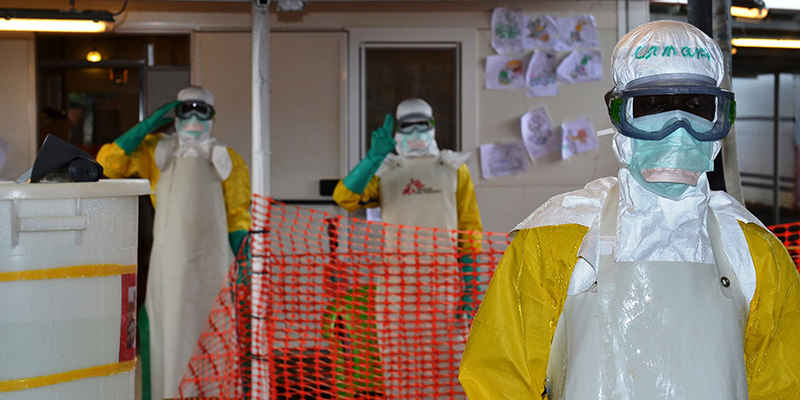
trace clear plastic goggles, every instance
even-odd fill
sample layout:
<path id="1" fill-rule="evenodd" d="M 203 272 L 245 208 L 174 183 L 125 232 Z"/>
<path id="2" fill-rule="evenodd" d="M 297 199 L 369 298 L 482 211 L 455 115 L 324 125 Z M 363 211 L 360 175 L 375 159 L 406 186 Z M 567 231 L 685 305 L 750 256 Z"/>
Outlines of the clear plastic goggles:
<path id="1" fill-rule="evenodd" d="M 631 82 L 633 87 L 614 93 L 609 104 L 609 112 L 613 124 L 623 135 L 641 140 L 660 140 L 682 127 L 698 141 L 715 141 L 724 138 L 728 133 L 735 118 L 735 103 L 733 93 L 716 87 L 715 82 L 681 79 L 676 80 L 660 80 L 656 82 Z"/>
<path id="2" fill-rule="evenodd" d="M 215 114 L 215 110 L 213 106 L 201 101 L 185 101 L 175 107 L 175 113 L 177 118 L 182 119 L 186 119 L 193 115 L 197 117 L 198 119 L 203 121 L 212 119 Z"/>
<path id="3" fill-rule="evenodd" d="M 397 122 L 395 129 L 398 132 L 402 134 L 411 134 L 417 132 L 426 132 L 434 128 L 435 124 L 434 120 L 428 116 L 420 115 L 410 115 Z"/>

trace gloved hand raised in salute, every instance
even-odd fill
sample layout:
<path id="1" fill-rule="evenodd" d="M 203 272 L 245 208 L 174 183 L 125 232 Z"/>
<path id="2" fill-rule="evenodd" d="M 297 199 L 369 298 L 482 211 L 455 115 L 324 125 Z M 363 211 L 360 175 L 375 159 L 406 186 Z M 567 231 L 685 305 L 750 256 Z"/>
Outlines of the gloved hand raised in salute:
<path id="1" fill-rule="evenodd" d="M 367 152 L 366 157 L 359 162 L 343 181 L 344 185 L 350 190 L 355 193 L 362 193 L 373 176 L 376 173 L 384 159 L 395 148 L 396 143 L 393 138 L 394 118 L 388 113 L 385 118 L 383 126 L 377 129 L 372 132 L 370 149 Z"/>

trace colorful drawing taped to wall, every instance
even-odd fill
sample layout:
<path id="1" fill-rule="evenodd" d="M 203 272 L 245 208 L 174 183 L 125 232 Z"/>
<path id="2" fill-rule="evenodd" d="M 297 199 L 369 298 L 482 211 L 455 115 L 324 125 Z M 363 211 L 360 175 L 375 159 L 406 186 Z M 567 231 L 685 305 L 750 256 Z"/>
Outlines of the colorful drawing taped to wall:
<path id="1" fill-rule="evenodd" d="M 527 92 L 527 97 L 551 96 L 558 96 L 558 87 L 556 83 L 556 77 L 557 61 L 556 52 L 552 50 L 539 50 L 534 52 L 528 65 L 525 77 Z"/>
<path id="2" fill-rule="evenodd" d="M 560 39 L 559 27 L 556 18 L 549 15 L 542 15 L 538 16 L 524 17 L 524 28 L 523 45 L 526 49 L 543 48 L 549 49 L 556 47 Z"/>
<path id="3" fill-rule="evenodd" d="M 559 32 L 566 49 L 599 47 L 599 41 L 598 32 L 593 15 L 586 14 L 578 17 L 562 18 L 558 19 Z"/>
<path id="4" fill-rule="evenodd" d="M 487 89 L 502 89 L 525 88 L 525 78 L 524 67 L 527 62 L 527 56 L 499 56 L 488 56 L 486 62 L 485 85 Z"/>
<path id="5" fill-rule="evenodd" d="M 558 151 L 561 146 L 561 142 L 555 133 L 545 109 L 542 107 L 532 110 L 530 110 L 521 117 L 521 131 L 525 147 L 531 159 L 535 160 L 543 157 L 548 154 Z"/>
<path id="6" fill-rule="evenodd" d="M 514 141 L 503 143 L 480 145 L 480 157 L 482 177 L 486 179 L 517 174 L 528 171 L 528 158 L 523 141 Z"/>
<path id="7" fill-rule="evenodd" d="M 498 80 L 501 84 L 508 85 L 512 83 L 516 79 L 522 75 L 522 60 L 511 60 L 502 68 L 498 76 Z"/>
<path id="8" fill-rule="evenodd" d="M 573 156 L 599 147 L 596 133 L 588 116 L 580 119 L 572 121 L 565 121 L 562 125 L 562 159 L 566 159 Z"/>
<path id="9" fill-rule="evenodd" d="M 566 57 L 562 61 L 557 68 L 557 80 L 561 82 L 570 83 L 580 83 L 596 81 L 601 81 L 603 76 L 602 65 L 602 56 L 600 51 L 594 50 L 577 50 L 572 52 Z"/>
<path id="10" fill-rule="evenodd" d="M 493 10 L 491 23 L 492 37 L 491 43 L 493 47 L 498 54 L 521 53 L 524 49 L 522 41 L 523 17 L 522 12 L 517 9 L 509 9 L 500 7 Z"/>

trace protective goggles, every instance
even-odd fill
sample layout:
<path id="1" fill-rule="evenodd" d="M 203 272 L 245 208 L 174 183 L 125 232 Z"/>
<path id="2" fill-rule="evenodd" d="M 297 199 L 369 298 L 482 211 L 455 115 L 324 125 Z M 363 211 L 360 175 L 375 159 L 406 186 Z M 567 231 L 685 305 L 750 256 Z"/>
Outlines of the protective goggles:
<path id="1" fill-rule="evenodd" d="M 203 121 L 212 119 L 215 114 L 215 110 L 213 106 L 201 101 L 185 101 L 175 107 L 175 113 L 177 118 L 182 119 L 186 119 L 193 115 L 195 115 L 198 119 Z"/>
<path id="2" fill-rule="evenodd" d="M 395 126 L 395 131 L 404 134 L 411 134 L 417 132 L 426 132 L 435 127 L 435 121 L 430 117 L 422 115 L 410 115 L 397 122 Z"/>
<path id="3" fill-rule="evenodd" d="M 716 141 L 726 137 L 735 119 L 735 107 L 734 94 L 719 88 L 713 83 L 681 80 L 679 81 L 661 81 L 653 85 L 638 85 L 613 93 L 609 105 L 609 113 L 613 124 L 623 135 L 641 140 L 660 140 L 682 127 L 698 141 Z"/>

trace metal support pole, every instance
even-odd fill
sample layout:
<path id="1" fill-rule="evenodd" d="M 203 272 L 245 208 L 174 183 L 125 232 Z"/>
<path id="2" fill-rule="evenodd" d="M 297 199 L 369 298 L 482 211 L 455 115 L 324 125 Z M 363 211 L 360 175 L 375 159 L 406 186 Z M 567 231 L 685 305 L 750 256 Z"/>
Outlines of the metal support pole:
<path id="1" fill-rule="evenodd" d="M 779 167 L 779 126 L 780 118 L 779 114 L 780 82 L 780 74 L 777 72 L 774 73 L 774 109 L 773 132 L 773 212 L 774 224 L 780 224 L 780 190 Z"/>
<path id="2" fill-rule="evenodd" d="M 252 161 L 253 165 L 252 176 L 252 190 L 254 194 L 266 197 L 270 195 L 270 107 L 269 84 L 270 70 L 269 37 L 269 1 L 263 1 L 255 0 L 252 9 L 252 55 L 253 59 L 252 76 Z"/>
<path id="3" fill-rule="evenodd" d="M 688 0 L 687 5 L 687 10 L 688 22 L 699 29 L 710 37 L 714 37 L 714 33 L 712 21 L 712 10 L 713 0 Z M 714 161 L 714 170 L 707 174 L 709 185 L 712 190 L 726 190 L 724 176 L 725 172 L 722 157 L 717 157 Z"/>
<path id="4" fill-rule="evenodd" d="M 713 37 L 712 18 L 712 0 L 687 0 L 687 11 L 688 23 L 696 27 L 711 37 Z"/>
<path id="5" fill-rule="evenodd" d="M 732 27 L 730 11 L 732 0 L 713 0 L 713 37 L 720 47 L 723 56 L 725 76 L 720 86 L 722 89 L 731 90 L 732 63 L 731 48 Z M 738 150 L 735 131 L 735 126 L 732 126 L 729 133 L 722 141 L 721 160 L 725 191 L 744 206 L 744 201 L 738 159 Z"/>
<path id="6" fill-rule="evenodd" d="M 252 192 L 257 202 L 264 205 L 266 197 L 270 196 L 270 48 L 269 36 L 270 26 L 269 22 L 270 14 L 269 10 L 270 0 L 253 0 L 252 11 L 252 180 Z M 258 295 L 263 284 L 263 272 L 266 268 L 265 254 L 267 245 L 265 236 L 269 229 L 267 213 L 263 209 L 253 213 L 253 227 L 255 231 L 251 234 L 252 269 L 250 311 L 251 316 L 259 312 L 260 300 Z M 251 347 L 249 352 L 250 358 L 242 360 L 249 363 L 250 370 L 243 367 L 242 372 L 243 389 L 250 389 L 244 393 L 244 399 L 257 398 L 261 400 L 269 400 L 269 391 L 257 390 L 263 385 L 269 385 L 268 360 L 257 359 L 254 355 L 258 354 L 257 339 L 243 345 Z M 254 337 L 255 320 L 250 318 L 250 338 Z"/>

